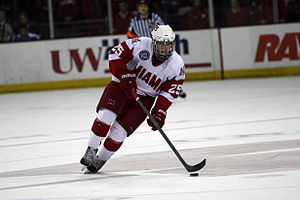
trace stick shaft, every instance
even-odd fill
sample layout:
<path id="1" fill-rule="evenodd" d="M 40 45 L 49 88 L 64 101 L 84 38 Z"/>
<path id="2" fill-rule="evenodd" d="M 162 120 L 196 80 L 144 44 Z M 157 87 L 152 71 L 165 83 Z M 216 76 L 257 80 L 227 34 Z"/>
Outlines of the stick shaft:
<path id="1" fill-rule="evenodd" d="M 164 132 L 158 124 L 154 118 L 150 113 L 148 110 L 141 101 L 138 96 L 134 93 L 133 95 L 136 100 L 144 111 L 148 116 L 154 125 L 159 131 L 168 144 L 171 148 L 172 150 L 183 165 L 187 170 L 188 165 L 183 159 L 182 157 L 172 143 Z"/>

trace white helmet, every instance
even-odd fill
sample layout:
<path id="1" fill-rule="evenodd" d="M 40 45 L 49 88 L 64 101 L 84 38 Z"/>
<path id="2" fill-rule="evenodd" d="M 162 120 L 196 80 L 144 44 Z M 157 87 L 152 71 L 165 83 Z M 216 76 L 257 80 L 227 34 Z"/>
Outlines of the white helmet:
<path id="1" fill-rule="evenodd" d="M 154 52 L 156 57 L 160 60 L 167 60 L 172 54 L 174 50 L 174 45 L 175 35 L 172 29 L 169 25 L 158 25 L 156 26 L 155 26 L 152 32 L 151 31 L 153 42 Z"/>

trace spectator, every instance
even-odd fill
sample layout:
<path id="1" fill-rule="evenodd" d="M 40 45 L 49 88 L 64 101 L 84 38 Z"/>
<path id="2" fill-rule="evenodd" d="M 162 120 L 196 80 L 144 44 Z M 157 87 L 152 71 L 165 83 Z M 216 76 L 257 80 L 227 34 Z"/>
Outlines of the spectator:
<path id="1" fill-rule="evenodd" d="M 300 2 L 297 0 L 291 0 L 288 2 L 287 13 L 288 13 L 287 16 L 287 21 L 290 22 L 299 22 L 300 20 Z"/>
<path id="2" fill-rule="evenodd" d="M 76 0 L 58 0 L 57 4 L 58 12 L 58 20 L 63 21 L 73 21 L 77 18 L 79 10 L 78 8 L 78 4 Z"/>
<path id="3" fill-rule="evenodd" d="M 226 25 L 229 26 L 241 26 L 247 24 L 246 19 L 247 21 L 247 15 L 248 15 L 247 11 L 244 6 L 240 6 L 240 2 L 237 0 L 231 0 L 231 7 L 228 12 L 226 18 Z"/>
<path id="4" fill-rule="evenodd" d="M 193 9 L 187 12 L 186 17 L 188 29 L 198 29 L 209 28 L 209 20 L 208 9 L 203 6 L 201 0 L 194 0 L 193 3 Z"/>
<path id="5" fill-rule="evenodd" d="M 28 41 L 39 40 L 40 38 L 37 34 L 33 33 L 30 33 L 28 29 L 25 25 L 21 25 L 19 28 L 19 34 L 18 34 L 15 36 L 14 37 L 10 37 L 10 41 L 16 41 L 14 42 L 24 41 Z"/>
<path id="6" fill-rule="evenodd" d="M 82 9 L 83 15 L 86 20 L 89 20 L 86 27 L 83 28 L 88 29 L 89 29 L 93 31 L 93 32 L 97 32 L 97 34 L 103 34 L 107 33 L 108 26 L 107 23 L 101 20 L 107 17 L 107 5 L 105 0 L 81 0 Z"/>
<path id="7" fill-rule="evenodd" d="M 48 23 L 49 19 L 48 8 L 48 0 L 39 0 L 34 3 L 36 3 L 36 7 L 37 9 L 35 13 L 36 15 L 36 22 L 39 23 Z M 55 7 L 52 9 L 55 10 Z"/>
<path id="8" fill-rule="evenodd" d="M 37 33 L 37 31 L 36 24 L 32 22 L 30 22 L 26 13 L 24 12 L 22 12 L 19 16 L 19 20 L 17 25 L 18 27 L 21 26 L 25 26 L 29 32 L 33 33 Z"/>
<path id="9" fill-rule="evenodd" d="M 82 10 L 83 14 L 85 18 L 85 19 L 90 20 L 98 20 L 107 16 L 107 8 L 106 1 L 104 0 L 81 0 Z"/>
<path id="10" fill-rule="evenodd" d="M 279 22 L 287 22 L 287 18 L 288 10 L 287 11 L 288 3 L 290 1 L 284 0 L 278 0 L 278 6 Z"/>
<path id="11" fill-rule="evenodd" d="M 244 1 L 243 5 L 246 10 L 247 10 L 248 16 L 246 18 L 247 23 L 244 25 L 248 24 L 246 25 L 256 25 L 260 23 L 259 20 L 259 16 L 260 14 L 257 6 L 255 1 Z"/>
<path id="12" fill-rule="evenodd" d="M 0 42 L 7 42 L 9 41 L 9 37 L 14 35 L 14 32 L 12 26 L 8 23 L 6 21 L 6 14 L 5 10 L 0 10 Z"/>
<path id="13" fill-rule="evenodd" d="M 130 24 L 130 19 L 134 17 L 129 11 L 128 8 L 128 3 L 125 1 L 120 1 L 118 4 L 119 8 L 119 12 L 118 13 L 114 18 L 114 24 L 113 22 L 114 28 L 115 28 L 114 33 L 119 34 L 124 34 L 126 33 L 128 28 Z"/>
<path id="14" fill-rule="evenodd" d="M 193 9 L 193 0 L 179 1 L 181 0 L 177 1 L 179 2 L 177 10 L 177 13 L 182 16 L 186 15 L 187 12 Z"/>
<path id="15" fill-rule="evenodd" d="M 273 21 L 273 6 L 272 2 L 274 1 L 271 0 L 261 0 L 257 1 L 260 2 L 259 8 L 260 16 L 260 23 L 263 24 L 268 24 L 273 23 L 274 19 Z"/>

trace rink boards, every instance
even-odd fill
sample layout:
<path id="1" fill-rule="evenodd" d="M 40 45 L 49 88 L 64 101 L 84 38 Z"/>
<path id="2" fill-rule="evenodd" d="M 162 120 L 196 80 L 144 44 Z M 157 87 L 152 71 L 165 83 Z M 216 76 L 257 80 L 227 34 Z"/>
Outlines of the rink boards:
<path id="1" fill-rule="evenodd" d="M 186 66 L 186 80 L 224 79 L 250 77 L 285 76 L 300 75 L 300 23 L 292 23 L 290 24 L 283 24 L 256 26 L 202 30 L 184 31 L 180 31 L 176 32 L 176 42 L 175 49 L 182 57 Z M 85 37 L 80 38 L 51 40 L 30 42 L 0 44 L 0 93 L 26 91 L 71 88 L 102 86 L 106 85 L 110 80 L 111 75 L 108 68 L 108 54 L 111 48 L 126 39 L 126 35 L 113 35 L 109 36 Z"/>

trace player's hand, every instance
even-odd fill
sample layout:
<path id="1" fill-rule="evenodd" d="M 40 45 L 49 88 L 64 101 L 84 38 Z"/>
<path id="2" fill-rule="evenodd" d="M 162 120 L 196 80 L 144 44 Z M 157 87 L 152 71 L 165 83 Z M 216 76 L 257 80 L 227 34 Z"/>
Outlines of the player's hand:
<path id="1" fill-rule="evenodd" d="M 120 87 L 128 98 L 133 99 L 132 93 L 132 89 L 136 90 L 137 87 L 136 82 L 136 75 L 135 73 L 127 72 L 129 73 L 125 73 L 121 75 L 120 83 Z"/>
<path id="2" fill-rule="evenodd" d="M 162 128 L 165 122 L 165 117 L 166 119 L 167 112 L 159 106 L 155 106 L 152 110 L 151 114 L 152 114 L 153 117 L 156 121 L 160 127 L 161 128 Z M 150 127 L 152 127 L 152 130 L 154 131 L 158 130 L 157 129 L 154 125 L 150 119 L 147 119 L 147 122 Z"/>

